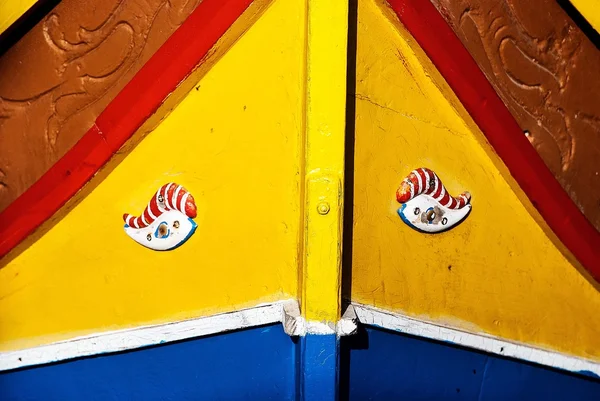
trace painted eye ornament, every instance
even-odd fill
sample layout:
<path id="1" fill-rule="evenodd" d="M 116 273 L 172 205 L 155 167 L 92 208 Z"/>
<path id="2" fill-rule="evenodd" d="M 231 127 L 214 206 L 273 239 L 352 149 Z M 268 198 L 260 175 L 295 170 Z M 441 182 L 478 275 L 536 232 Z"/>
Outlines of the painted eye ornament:
<path id="1" fill-rule="evenodd" d="M 418 231 L 428 233 L 436 233 L 448 230 L 463 221 L 468 215 L 472 209 L 470 192 L 464 192 L 456 198 L 450 195 L 435 172 L 426 168 L 418 168 L 410 173 L 402 182 L 396 193 L 397 201 L 403 205 L 398 210 L 399 217 L 409 226 Z"/>
<path id="2" fill-rule="evenodd" d="M 174 183 L 162 185 L 151 199 L 141 216 L 137 217 L 124 213 L 123 218 L 125 222 L 124 230 L 128 236 L 141 245 L 154 250 L 162 251 L 175 249 L 187 241 L 196 230 L 197 226 L 193 219 L 198 214 L 194 199 L 190 193 L 182 186 Z"/>

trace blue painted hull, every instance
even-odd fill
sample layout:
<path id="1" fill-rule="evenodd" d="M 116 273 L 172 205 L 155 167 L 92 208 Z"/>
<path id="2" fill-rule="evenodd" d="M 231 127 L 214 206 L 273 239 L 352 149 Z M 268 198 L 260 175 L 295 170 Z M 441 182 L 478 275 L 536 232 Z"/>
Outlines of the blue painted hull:
<path id="1" fill-rule="evenodd" d="M 41 400 L 45 401 L 146 400 L 331 400 L 336 398 L 354 400 L 470 400 L 474 401 L 519 400 L 547 401 L 552 400 L 600 400 L 600 379 L 585 377 L 474 351 L 451 345 L 372 328 L 359 327 L 359 334 L 336 341 L 335 336 L 309 336 L 295 340 L 286 335 L 280 325 L 270 325 L 116 354 L 106 355 L 7 372 L 0 375 L 0 401 Z M 339 376 L 340 386 L 335 388 L 333 379 Z M 337 359 L 336 346 L 340 351 Z"/>
<path id="2" fill-rule="evenodd" d="M 373 328 L 363 328 L 355 338 L 349 337 L 342 340 L 342 366 L 348 366 L 346 375 L 349 379 L 342 388 L 342 399 L 382 401 L 397 400 L 420 400 L 523 401 L 600 401 L 600 380 L 568 373 L 531 364 L 474 351 L 446 343 L 442 343 Z"/>
<path id="3" fill-rule="evenodd" d="M 30 400 L 51 401 L 174 400 L 295 400 L 295 343 L 283 331 L 280 325 L 273 325 L 195 339 L 128 352 L 94 357 L 0 374 L 0 401 L 17 401 Z"/>

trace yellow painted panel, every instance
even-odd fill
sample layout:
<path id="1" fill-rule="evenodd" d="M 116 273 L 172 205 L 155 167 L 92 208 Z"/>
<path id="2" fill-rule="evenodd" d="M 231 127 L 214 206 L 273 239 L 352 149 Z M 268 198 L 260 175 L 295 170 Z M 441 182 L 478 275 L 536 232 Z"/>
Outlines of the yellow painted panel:
<path id="1" fill-rule="evenodd" d="M 298 283 L 298 246 L 300 235 L 300 202 L 304 84 L 304 2 L 297 1 L 275 1 L 248 31 L 201 80 L 177 108 L 151 133 L 84 199 L 41 238 L 0 270 L 0 350 L 21 348 L 93 332 L 186 318 L 232 310 L 258 303 L 296 296 Z M 184 185 L 194 196 L 198 205 L 197 232 L 181 247 L 171 252 L 154 252 L 134 243 L 123 231 L 122 212 L 140 214 L 158 186 L 171 181 Z"/>
<path id="2" fill-rule="evenodd" d="M 38 0 L 0 0 L 0 35 L 5 31 L 13 24 L 35 4 Z"/>
<path id="3" fill-rule="evenodd" d="M 308 0 L 308 15 L 306 115 L 305 206 L 302 288 L 301 302 L 303 315 L 308 319 L 335 324 L 340 317 L 342 224 L 343 204 L 345 118 L 346 102 L 346 76 L 348 13 L 348 3 L 343 0 Z"/>
<path id="4" fill-rule="evenodd" d="M 359 5 L 355 165 L 352 297 L 354 301 L 393 310 L 423 319 L 600 360 L 600 294 L 563 255 L 543 228 L 537 224 L 533 209 L 517 195 L 504 167 L 493 153 L 483 136 L 437 71 L 411 37 L 385 7 L 372 0 L 360 0 Z M 395 192 L 403 178 L 416 167 L 428 167 L 436 171 L 453 196 L 467 189 L 472 193 L 472 214 L 460 225 L 448 232 L 434 235 L 421 234 L 406 226 L 398 216 Z"/>
<path id="5" fill-rule="evenodd" d="M 579 12 L 596 31 L 600 33 L 600 0 L 570 0 L 571 3 L 576 7 Z"/>

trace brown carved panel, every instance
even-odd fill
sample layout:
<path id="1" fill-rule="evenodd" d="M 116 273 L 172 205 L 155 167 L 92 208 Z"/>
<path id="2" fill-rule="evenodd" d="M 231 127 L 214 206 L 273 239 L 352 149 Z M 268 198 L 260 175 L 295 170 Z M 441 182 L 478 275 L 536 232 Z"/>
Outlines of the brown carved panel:
<path id="1" fill-rule="evenodd" d="M 196 7 L 201 0 L 63 0 L 31 30 L 0 57 L 0 211 L 4 209 L 38 179 L 84 135 L 101 112 Z"/>
<path id="2" fill-rule="evenodd" d="M 554 0 L 432 0 L 462 41 L 520 125 L 532 144 L 571 198 L 594 226 L 600 230 L 600 52 Z"/>

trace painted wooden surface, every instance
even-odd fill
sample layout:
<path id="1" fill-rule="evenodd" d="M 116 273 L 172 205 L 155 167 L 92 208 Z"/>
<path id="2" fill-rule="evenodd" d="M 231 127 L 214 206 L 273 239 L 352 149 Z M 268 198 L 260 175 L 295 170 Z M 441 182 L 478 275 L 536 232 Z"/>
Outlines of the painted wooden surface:
<path id="1" fill-rule="evenodd" d="M 219 334 L 236 330 L 256 327 L 281 322 L 283 315 L 282 311 L 284 306 L 293 300 L 264 304 L 251 308 L 179 321 L 172 321 L 165 323 L 98 333 L 25 349 L 0 353 L 0 371 L 7 371 L 95 356 L 111 354 L 159 345 Z"/>
<path id="2" fill-rule="evenodd" d="M 532 146 L 527 137 L 473 59 L 452 30 L 431 2 L 416 0 L 389 0 L 388 3 L 403 24 L 428 56 L 452 89 L 475 123 L 479 126 L 493 150 L 500 158 L 517 185 L 521 190 L 541 217 L 537 222 L 546 229 L 550 228 L 555 238 L 555 242 L 568 249 L 567 255 L 571 254 L 588 272 L 596 282 L 600 284 L 600 234 L 572 201 Z"/>
<path id="3" fill-rule="evenodd" d="M 341 296 L 342 221 L 344 206 L 344 159 L 348 14 L 348 3 L 343 0 L 309 0 L 305 2 L 307 10 L 306 26 L 307 32 L 306 53 L 306 110 L 303 173 L 303 224 L 302 268 L 300 279 L 301 314 L 307 321 L 307 335 L 298 340 L 298 400 L 334 400 L 337 393 L 339 350 L 336 326 L 341 316 Z"/>
<path id="4" fill-rule="evenodd" d="M 591 377 L 600 377 L 600 363 L 588 359 L 535 347 L 530 344 L 524 344 L 488 335 L 466 331 L 440 324 L 436 324 L 409 317 L 405 315 L 367 305 L 353 304 L 355 313 L 361 324 L 372 326 L 396 332 L 420 337 L 426 339 L 439 341 L 499 356 L 517 359 L 525 363 L 532 363 L 542 366 Z"/>
<path id="5" fill-rule="evenodd" d="M 438 73 L 397 19 L 391 10 L 371 0 L 360 0 L 359 6 L 355 161 L 352 300 L 475 332 L 484 332 L 504 338 L 593 359 L 600 360 L 600 322 L 597 311 L 600 306 L 600 292 L 579 272 L 580 268 L 556 241 L 527 199 L 518 188 L 479 130 Z M 401 222 L 396 213 L 395 191 L 403 177 L 413 169 L 425 165 L 441 175 L 448 190 L 453 194 L 468 189 L 473 197 L 473 209 L 468 219 L 451 231 L 433 236 L 416 233 Z"/>
<path id="6" fill-rule="evenodd" d="M 135 351 L 16 371 L 0 375 L 0 398 L 4 401 L 39 400 L 51 401 L 110 400 L 256 400 L 295 400 L 295 344 L 283 331 L 280 325 L 269 325 L 223 335 L 202 338 Z"/>
<path id="7" fill-rule="evenodd" d="M 10 259 L 0 271 L 0 314 L 2 318 L 0 349 L 7 350 L 32 346 L 90 333 L 205 315 L 295 296 L 298 288 L 297 275 L 300 210 L 300 178 L 303 95 L 304 4 L 299 1 L 276 1 L 236 44 L 198 83 L 181 104 L 85 197 L 25 251 Z M 143 209 L 152 193 L 166 181 L 175 180 L 193 192 L 198 208 L 197 231 L 184 246 L 174 251 L 158 253 L 141 247 L 125 235 L 121 216 L 124 212 Z M 105 124 L 120 124 L 116 119 Z"/>
<path id="8" fill-rule="evenodd" d="M 120 160 L 178 104 L 211 67 L 237 40 L 261 14 L 270 0 L 204 0 L 195 10 L 102 112 L 85 135 L 35 183 L 0 213 L 0 255 L 3 265 L 11 256 L 3 257 L 12 251 L 13 255 L 25 249 L 47 230 L 50 218 L 59 219 L 78 197 L 84 197 L 92 186 L 89 181 L 96 182 L 101 179 L 96 176 L 101 167 L 106 175 Z"/>
<path id="9" fill-rule="evenodd" d="M 505 400 L 596 400 L 600 386 L 599 380 L 570 375 L 509 359 L 472 351 L 451 345 L 362 326 L 357 336 L 343 338 L 341 342 L 342 367 L 339 388 L 331 388 L 328 380 L 320 382 L 321 387 L 304 393 L 298 392 L 297 352 L 309 342 L 313 342 L 315 351 L 321 348 L 329 349 L 337 341 L 331 336 L 311 336 L 295 341 L 284 333 L 280 324 L 261 327 L 152 347 L 139 350 L 26 369 L 0 374 L 0 396 L 3 401 L 37 400 L 53 401 L 88 400 L 190 400 L 194 399 L 227 400 L 332 400 L 338 389 L 342 400 L 388 400 L 392 399 L 425 400 L 460 399 L 478 401 Z M 333 368 L 334 358 L 326 352 L 316 352 L 309 355 L 317 369 L 308 372 L 316 383 Z"/>
<path id="10" fill-rule="evenodd" d="M 4 32 L 9 28 L 20 18 L 32 8 L 36 4 L 38 0 L 0 0 L 0 35 Z"/>
<path id="11" fill-rule="evenodd" d="M 306 132 L 304 148 L 305 153 L 304 220 L 304 234 L 302 288 L 302 312 L 307 319 L 335 324 L 341 315 L 340 304 L 342 230 L 344 168 L 345 113 L 346 101 L 346 65 L 348 18 L 348 4 L 342 0 L 323 2 L 319 0 L 308 0 L 306 59 Z"/>
<path id="12" fill-rule="evenodd" d="M 342 399 L 383 401 L 400 399 L 407 400 L 457 400 L 480 401 L 505 400 L 571 400 L 588 401 L 597 400 L 600 393 L 600 380 L 583 378 L 505 358 L 493 356 L 442 343 L 370 328 L 365 328 L 358 337 L 349 337 L 342 340 L 343 351 L 342 356 L 349 364 L 348 380 L 342 388 Z"/>
<path id="13" fill-rule="evenodd" d="M 600 14 L 599 10 L 600 6 L 600 0 L 569 0 L 570 3 L 576 7 L 579 12 L 594 29 L 598 32 L 600 32 Z"/>

